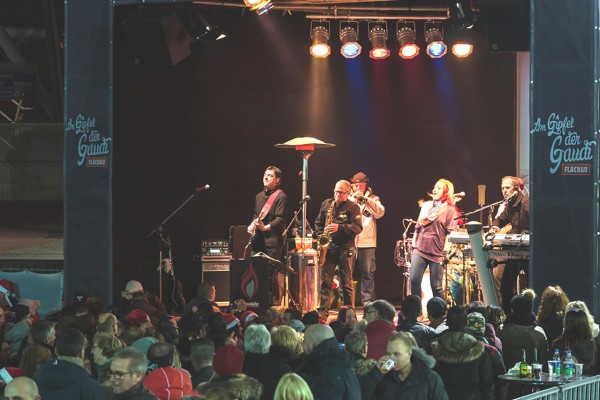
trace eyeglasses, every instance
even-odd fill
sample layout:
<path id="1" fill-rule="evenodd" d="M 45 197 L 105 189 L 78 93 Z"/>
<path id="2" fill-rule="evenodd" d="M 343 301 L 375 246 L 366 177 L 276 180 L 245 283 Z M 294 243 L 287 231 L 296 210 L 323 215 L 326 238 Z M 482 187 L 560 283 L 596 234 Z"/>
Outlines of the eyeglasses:
<path id="1" fill-rule="evenodd" d="M 113 378 L 117 380 L 121 380 L 122 379 L 127 375 L 133 374 L 133 372 L 132 371 L 124 372 L 118 371 L 114 371 L 109 369 L 107 372 L 107 375 L 111 378 Z"/>
<path id="2" fill-rule="evenodd" d="M 346 192 L 334 190 L 334 194 L 343 195 L 350 193 L 347 190 Z"/>

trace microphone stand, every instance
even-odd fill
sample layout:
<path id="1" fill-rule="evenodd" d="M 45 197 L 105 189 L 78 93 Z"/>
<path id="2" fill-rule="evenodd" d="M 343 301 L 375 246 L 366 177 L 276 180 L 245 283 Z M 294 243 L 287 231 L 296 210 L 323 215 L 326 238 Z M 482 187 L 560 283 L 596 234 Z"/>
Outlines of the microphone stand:
<path id="1" fill-rule="evenodd" d="M 409 246 L 407 242 L 407 234 L 413 221 L 408 220 L 408 223 L 403 233 L 403 239 L 404 253 L 406 258 L 405 265 L 405 270 L 403 274 L 404 276 L 404 298 L 410 294 L 410 275 L 411 263 L 412 249 L 409 249 Z"/>
<path id="2" fill-rule="evenodd" d="M 177 213 L 200 191 L 196 190 L 167 217 L 155 228 L 147 235 L 147 239 L 156 234 L 159 239 L 158 243 L 159 249 L 159 263 L 158 267 L 159 277 L 159 299 L 162 303 L 163 299 L 162 265 L 163 261 L 163 248 L 167 248 L 168 254 L 171 254 L 171 244 L 170 240 L 164 238 L 164 225 Z M 171 271 L 174 280 L 174 269 L 172 264 L 171 267 Z"/>
<path id="3" fill-rule="evenodd" d="M 305 200 L 301 200 L 299 209 L 294 212 L 294 216 L 282 234 L 285 243 L 285 247 L 286 261 L 284 268 L 284 293 L 288 298 L 288 307 L 290 303 L 294 309 L 298 310 L 298 305 L 291 294 L 288 288 L 287 283 L 287 277 L 288 267 L 291 263 L 289 253 L 289 242 L 287 238 L 287 235 L 291 227 L 298 219 L 299 214 L 301 213 L 307 200 L 305 196 Z M 305 217 L 303 223 L 307 224 Z M 304 244 L 302 242 L 302 247 Z"/>
<path id="4" fill-rule="evenodd" d="M 488 209 L 492 209 L 496 206 L 499 205 L 507 200 L 508 199 L 503 199 L 501 200 L 484 206 L 472 211 L 465 213 L 463 213 L 455 218 L 454 219 L 454 220 L 463 219 L 469 219 L 468 217 L 471 215 L 481 212 L 484 210 Z"/>

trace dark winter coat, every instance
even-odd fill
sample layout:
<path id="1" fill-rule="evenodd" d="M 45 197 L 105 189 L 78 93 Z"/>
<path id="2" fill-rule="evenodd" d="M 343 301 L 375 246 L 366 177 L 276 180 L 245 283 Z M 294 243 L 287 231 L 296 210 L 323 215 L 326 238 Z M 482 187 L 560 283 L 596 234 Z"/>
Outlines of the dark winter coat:
<path id="1" fill-rule="evenodd" d="M 43 364 L 35 375 L 34 379 L 39 389 L 40 394 L 43 399 L 56 400 L 68 399 L 72 400 L 83 399 L 105 399 L 105 395 L 102 386 L 93 378 L 88 373 L 84 368 L 78 365 L 73 362 L 62 359 L 56 359 Z"/>
<path id="2" fill-rule="evenodd" d="M 119 394 L 114 394 L 108 387 L 106 400 L 157 400 L 156 396 L 143 386 L 143 381 L 140 381 L 135 385 L 128 390 L 124 392 Z"/>
<path id="3" fill-rule="evenodd" d="M 485 350 L 485 344 L 466 332 L 446 331 L 439 338 L 432 342 L 430 349 L 431 354 L 435 357 L 437 363 L 435 369 L 441 376 L 450 400 L 494 400 L 494 380 L 492 364 L 489 354 Z"/>
<path id="4" fill-rule="evenodd" d="M 325 340 L 315 347 L 312 352 L 305 357 L 304 363 L 299 372 L 306 380 L 314 396 L 314 400 L 356 400 L 360 399 L 360 386 L 356 376 L 351 368 L 350 355 L 344 350 L 339 349 L 337 341 L 334 337 Z"/>
<path id="5" fill-rule="evenodd" d="M 522 350 L 526 348 L 527 356 L 527 360 L 533 360 L 533 349 L 538 348 L 538 360 L 544 365 L 548 359 L 548 345 L 545 333 L 543 329 L 536 325 L 522 325 L 515 323 L 505 323 L 498 329 L 497 334 L 501 340 L 503 347 L 502 355 L 507 370 L 511 368 L 522 359 Z"/>
<path id="6" fill-rule="evenodd" d="M 554 349 L 558 349 L 561 355 L 561 359 L 564 360 L 565 352 L 567 348 L 570 348 L 576 363 L 583 363 L 583 375 L 597 375 L 600 371 L 600 365 L 599 354 L 596 342 L 592 339 L 589 340 L 582 343 L 576 343 L 561 336 L 559 336 L 552 344 L 551 354 L 554 354 Z"/>
<path id="7" fill-rule="evenodd" d="M 352 369 L 357 377 L 361 390 L 361 399 L 363 400 L 374 399 L 375 390 L 378 383 L 383 379 L 383 375 L 379 369 L 375 360 L 371 359 L 367 359 L 357 354 L 350 353 Z"/>
<path id="8" fill-rule="evenodd" d="M 414 348 L 412 352 L 411 361 L 412 369 L 405 381 L 401 381 L 397 372 L 392 371 L 385 375 L 376 388 L 376 394 L 375 398 L 378 400 L 449 400 L 441 378 L 436 372 L 432 370 L 435 364 L 435 360 L 421 349 Z"/>
<path id="9" fill-rule="evenodd" d="M 268 354 L 260 354 L 247 352 L 245 354 L 242 371 L 245 374 L 258 380 L 263 386 L 263 391 L 261 399 L 265 400 L 269 400 L 273 399 L 276 387 L 281 377 L 286 373 L 291 372 L 290 368 L 287 364 L 271 359 Z"/>
<path id="10" fill-rule="evenodd" d="M 415 338 L 419 347 L 427 351 L 431 342 L 437 337 L 437 332 L 432 328 L 416 321 L 403 320 L 398 324 L 397 329 L 398 332 L 410 332 Z"/>
<path id="11" fill-rule="evenodd" d="M 288 365 L 292 371 L 296 371 L 302 364 L 302 360 L 298 354 L 286 347 L 278 345 L 272 345 L 270 348 L 269 355 L 271 359 Z"/>

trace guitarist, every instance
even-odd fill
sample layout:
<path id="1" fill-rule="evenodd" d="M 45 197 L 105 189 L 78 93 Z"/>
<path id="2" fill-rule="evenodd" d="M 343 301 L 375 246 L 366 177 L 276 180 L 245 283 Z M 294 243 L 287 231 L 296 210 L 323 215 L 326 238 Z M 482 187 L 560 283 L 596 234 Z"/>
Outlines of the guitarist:
<path id="1" fill-rule="evenodd" d="M 281 180 L 281 170 L 273 165 L 266 168 L 263 177 L 263 181 L 264 189 L 256 195 L 253 214 L 253 220 L 246 230 L 251 234 L 250 244 L 254 253 L 262 252 L 277 260 L 282 261 L 282 251 L 284 240 L 282 233 L 286 225 L 285 217 L 287 210 L 287 196 L 279 187 Z M 273 305 L 279 306 L 283 295 L 283 276 L 280 272 L 273 270 L 273 288 L 272 293 L 273 301 Z"/>
<path id="2" fill-rule="evenodd" d="M 512 176 L 507 176 L 501 179 L 501 189 L 505 201 L 500 207 L 502 211 L 495 217 L 490 228 L 490 232 L 497 233 L 507 233 L 516 234 L 529 232 L 529 197 L 523 193 L 524 185 L 522 179 Z M 493 275 L 498 297 L 501 301 L 502 307 L 507 314 L 510 310 L 510 302 L 515 293 L 516 282 L 521 268 L 527 275 L 528 265 L 527 260 L 506 260 L 505 264 L 501 262 L 493 269 Z"/>

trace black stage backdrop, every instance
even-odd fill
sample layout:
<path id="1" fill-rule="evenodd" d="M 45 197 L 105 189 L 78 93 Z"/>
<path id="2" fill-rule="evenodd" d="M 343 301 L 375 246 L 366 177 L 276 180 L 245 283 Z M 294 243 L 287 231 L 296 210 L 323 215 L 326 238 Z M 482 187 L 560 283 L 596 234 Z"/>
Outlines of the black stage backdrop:
<path id="1" fill-rule="evenodd" d="M 301 156 L 292 150 L 276 149 L 274 145 L 299 136 L 311 136 L 338 145 L 332 149 L 317 149 L 309 162 L 309 191 L 308 219 L 312 226 L 320 203 L 331 195 L 336 180 L 347 179 L 361 170 L 371 178 L 370 184 L 387 209 L 379 224 L 376 284 L 378 297 L 398 301 L 401 295 L 402 273 L 393 263 L 393 248 L 403 232 L 402 219 L 418 217 L 417 199 L 426 197 L 437 179 L 443 177 L 455 182 L 456 191 L 466 191 L 467 197 L 458 205 L 465 211 L 477 208 L 477 184 L 487 184 L 487 202 L 500 200 L 500 177 L 516 173 L 515 124 L 515 54 L 491 54 L 484 39 L 478 36 L 474 54 L 464 61 L 451 55 L 435 61 L 422 53 L 414 60 L 399 59 L 394 39 L 387 40 L 393 51 L 389 59 L 375 62 L 369 58 L 365 27 L 361 32 L 364 53 L 352 61 L 340 57 L 336 23 L 332 23 L 332 54 L 327 60 L 314 60 L 308 55 L 310 22 L 302 16 L 254 15 L 239 16 L 205 13 L 207 20 L 222 27 L 230 36 L 224 40 L 205 43 L 198 57 L 190 57 L 176 65 L 162 68 L 153 63 L 134 64 L 136 50 L 132 40 L 123 33 L 121 20 L 132 13 L 130 6 L 116 7 L 115 34 L 115 109 L 113 191 L 114 219 L 114 270 L 116 293 L 128 279 L 140 278 L 149 289 L 157 290 L 158 276 L 155 271 L 159 256 L 155 241 L 145 237 L 200 185 L 211 184 L 211 190 L 199 193 L 164 228 L 173 241 L 175 270 L 184 283 L 186 297 L 193 297 L 201 276 L 201 264 L 193 260 L 203 239 L 226 239 L 229 226 L 249 223 L 255 194 L 261 189 L 264 167 L 275 164 L 283 169 L 282 187 L 288 194 L 292 210 L 301 198 Z"/>

